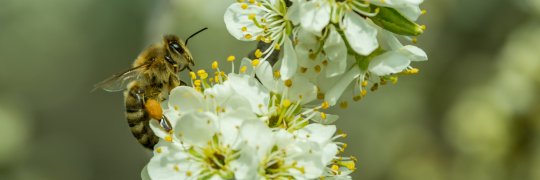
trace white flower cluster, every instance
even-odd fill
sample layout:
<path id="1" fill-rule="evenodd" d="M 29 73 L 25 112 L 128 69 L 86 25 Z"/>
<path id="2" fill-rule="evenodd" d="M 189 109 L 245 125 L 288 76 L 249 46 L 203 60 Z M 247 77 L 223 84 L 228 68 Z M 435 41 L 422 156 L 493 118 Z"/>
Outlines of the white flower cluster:
<path id="1" fill-rule="evenodd" d="M 426 54 L 416 46 L 402 45 L 401 41 L 411 41 L 425 29 L 414 22 L 422 12 L 418 7 L 422 0 L 383 0 L 377 1 L 343 0 L 240 0 L 228 8 L 224 17 L 227 28 L 232 35 L 240 40 L 251 41 L 255 40 L 269 44 L 267 49 L 257 49 L 254 54 L 255 59 L 242 58 L 239 69 L 227 74 L 219 69 L 218 62 L 213 62 L 214 76 L 210 76 L 206 71 L 191 72 L 192 86 L 181 86 L 172 90 L 164 110 L 164 115 L 170 122 L 173 128 L 163 128 L 158 121 L 151 121 L 151 128 L 161 140 L 154 148 L 154 155 L 142 172 L 142 179 L 350 179 L 350 173 L 355 170 L 356 158 L 341 156 L 347 145 L 336 140 L 347 135 L 336 132 L 336 126 L 331 124 L 338 119 L 337 115 L 328 114 L 324 111 L 337 104 L 346 88 L 352 87 L 355 101 L 364 96 L 369 82 L 373 83 L 371 90 L 389 82 L 397 82 L 397 75 L 414 74 L 419 70 L 410 66 L 411 61 L 427 60 Z M 268 60 L 274 51 L 283 53 L 275 70 Z M 236 58 L 231 56 L 227 60 L 233 63 Z M 341 101 L 340 106 L 347 106 L 347 101 Z"/>
<path id="2" fill-rule="evenodd" d="M 306 105 L 316 97 L 316 87 L 300 78 L 285 82 L 275 78 L 270 65 L 266 62 L 259 63 L 244 59 L 239 73 L 231 73 L 227 75 L 218 70 L 215 77 L 209 79 L 207 73 L 202 70 L 198 72 L 199 80 L 193 72 L 193 87 L 181 86 L 172 90 L 164 114 L 170 120 L 173 130 L 167 131 L 156 121 L 151 121 L 151 128 L 161 140 L 154 148 L 154 155 L 143 172 L 143 179 L 278 179 L 286 178 L 301 179 L 311 179 L 323 177 L 334 178 L 347 178 L 354 168 L 355 161 L 354 157 L 342 157 L 337 154 L 344 150 L 347 144 L 334 141 L 346 134 L 336 134 L 336 126 L 326 124 L 337 119 L 335 115 L 326 114 L 320 111 L 327 108 L 328 104 L 322 104 L 314 108 Z M 323 123 L 309 123 L 310 120 Z M 262 83 L 255 79 L 256 74 Z"/>
<path id="3" fill-rule="evenodd" d="M 414 74 L 419 71 L 410 65 L 411 61 L 424 61 L 428 59 L 424 51 L 413 45 L 402 45 L 398 38 L 408 41 L 416 41 L 415 37 L 423 33 L 425 26 L 413 22 L 424 12 L 418 7 L 424 0 L 297 0 L 240 0 L 227 8 L 224 19 L 228 30 L 237 40 L 252 41 L 256 40 L 272 44 L 269 49 L 261 50 L 262 54 L 260 60 L 265 60 L 274 50 L 283 48 L 283 56 L 280 67 L 281 79 L 286 80 L 297 76 L 304 77 L 316 85 L 319 91 L 318 98 L 323 99 L 334 105 L 347 87 L 352 86 L 355 100 L 362 98 L 367 92 L 366 88 L 370 82 L 374 85 L 369 89 L 376 90 L 379 85 L 383 85 L 387 82 L 397 82 L 397 75 L 408 74 Z"/>

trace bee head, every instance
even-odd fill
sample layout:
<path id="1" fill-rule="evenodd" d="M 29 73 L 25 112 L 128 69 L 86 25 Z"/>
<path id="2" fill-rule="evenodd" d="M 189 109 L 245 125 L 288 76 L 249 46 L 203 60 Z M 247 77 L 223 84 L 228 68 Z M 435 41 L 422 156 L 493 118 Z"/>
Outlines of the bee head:
<path id="1" fill-rule="evenodd" d="M 175 52 L 179 54 L 181 54 L 185 53 L 186 49 L 186 47 L 182 41 L 175 35 L 165 35 L 164 38 L 165 44 L 170 52 Z"/>

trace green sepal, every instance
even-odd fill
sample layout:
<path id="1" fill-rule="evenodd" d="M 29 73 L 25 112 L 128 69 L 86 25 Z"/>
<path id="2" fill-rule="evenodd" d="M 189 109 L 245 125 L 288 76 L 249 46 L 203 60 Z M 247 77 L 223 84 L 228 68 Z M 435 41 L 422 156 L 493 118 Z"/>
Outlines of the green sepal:
<path id="1" fill-rule="evenodd" d="M 387 7 L 382 7 L 374 6 L 372 8 L 379 8 L 377 15 L 370 18 L 374 23 L 383 28 L 391 32 L 402 35 L 409 36 L 416 36 L 421 35 L 424 31 L 424 26 L 419 25 L 412 21 L 408 19 L 401 14 L 395 9 Z"/>
<path id="2" fill-rule="evenodd" d="M 370 54 L 366 56 L 359 55 L 355 55 L 355 57 L 357 64 L 362 71 L 367 71 L 368 69 L 369 64 L 371 60 L 380 55 L 386 52 L 385 50 L 380 47 L 379 47 Z"/>

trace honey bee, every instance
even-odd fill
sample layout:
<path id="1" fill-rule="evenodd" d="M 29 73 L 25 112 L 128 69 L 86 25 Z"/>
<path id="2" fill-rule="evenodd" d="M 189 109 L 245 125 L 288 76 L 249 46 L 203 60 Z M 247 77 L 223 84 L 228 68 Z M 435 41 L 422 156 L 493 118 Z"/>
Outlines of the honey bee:
<path id="1" fill-rule="evenodd" d="M 100 88 L 110 92 L 124 91 L 125 114 L 130 128 L 133 135 L 138 141 L 142 145 L 147 148 L 152 149 L 159 139 L 151 129 L 149 124 L 151 119 L 156 119 L 164 130 L 169 131 L 173 128 L 167 118 L 163 115 L 160 103 L 165 100 L 172 89 L 178 86 L 185 85 L 179 78 L 178 73 L 186 69 L 190 70 L 194 63 L 192 56 L 187 47 L 187 43 L 190 38 L 208 28 L 203 28 L 187 38 L 185 43 L 175 35 L 165 35 L 161 43 L 153 44 L 141 52 L 135 60 L 131 68 L 116 74 L 109 78 L 95 85 L 93 90 Z"/>

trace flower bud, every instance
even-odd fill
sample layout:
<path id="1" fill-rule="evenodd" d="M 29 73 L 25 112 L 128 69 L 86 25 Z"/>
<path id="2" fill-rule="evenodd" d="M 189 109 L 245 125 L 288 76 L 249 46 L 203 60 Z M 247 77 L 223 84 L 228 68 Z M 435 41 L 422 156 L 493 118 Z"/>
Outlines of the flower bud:
<path id="1" fill-rule="evenodd" d="M 425 26 L 419 25 L 405 17 L 396 10 L 392 8 L 386 7 L 376 7 L 380 9 L 377 15 L 370 18 L 374 23 L 383 28 L 391 32 L 402 35 L 411 36 L 418 36 L 424 32 Z"/>

